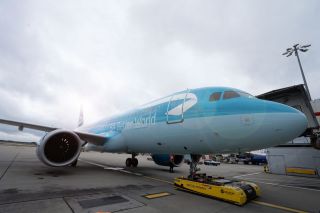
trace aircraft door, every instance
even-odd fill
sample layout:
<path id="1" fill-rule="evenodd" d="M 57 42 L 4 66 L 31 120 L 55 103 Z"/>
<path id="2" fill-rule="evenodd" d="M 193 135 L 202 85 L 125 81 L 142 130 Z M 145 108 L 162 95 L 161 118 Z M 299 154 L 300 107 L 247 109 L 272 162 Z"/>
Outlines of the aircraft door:
<path id="1" fill-rule="evenodd" d="M 188 92 L 186 93 L 177 94 L 172 96 L 171 97 L 169 103 L 168 101 L 167 111 L 166 116 L 167 114 L 167 123 L 170 124 L 179 123 L 183 122 L 184 105 Z"/>

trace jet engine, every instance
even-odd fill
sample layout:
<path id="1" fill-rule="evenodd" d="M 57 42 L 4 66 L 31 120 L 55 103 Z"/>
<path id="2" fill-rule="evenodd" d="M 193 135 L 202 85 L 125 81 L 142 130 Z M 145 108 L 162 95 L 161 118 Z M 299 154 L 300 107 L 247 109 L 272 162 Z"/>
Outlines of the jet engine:
<path id="1" fill-rule="evenodd" d="M 184 155 L 178 155 L 160 154 L 152 154 L 151 156 L 154 162 L 159 165 L 164 166 L 170 166 L 170 162 L 172 162 L 174 166 L 179 166 L 182 162 L 184 158 Z"/>
<path id="2" fill-rule="evenodd" d="M 311 137 L 311 144 L 313 148 L 320 150 L 320 138 L 318 134 L 317 136 Z"/>
<path id="3" fill-rule="evenodd" d="M 70 165 L 72 163 L 77 159 L 80 153 L 81 149 L 83 143 L 77 134 L 72 131 L 60 129 L 57 129 L 45 135 L 41 140 L 37 148 L 36 152 L 39 159 L 45 164 L 50 166 L 59 167 Z"/>

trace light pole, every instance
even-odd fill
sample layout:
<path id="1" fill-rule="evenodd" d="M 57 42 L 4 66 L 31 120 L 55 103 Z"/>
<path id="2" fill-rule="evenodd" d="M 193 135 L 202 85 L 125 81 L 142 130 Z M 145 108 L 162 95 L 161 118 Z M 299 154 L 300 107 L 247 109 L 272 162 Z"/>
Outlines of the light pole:
<path id="1" fill-rule="evenodd" d="M 304 73 L 302 67 L 298 52 L 299 51 L 303 52 L 307 52 L 308 51 L 308 47 L 312 46 L 310 45 L 311 44 L 307 45 L 300 46 L 299 44 L 295 44 L 294 46 L 293 44 L 293 48 L 288 48 L 285 53 L 281 54 L 283 55 L 287 55 L 285 56 L 290 57 L 294 52 L 296 57 L 297 56 L 298 61 L 300 69 L 304 83 L 306 89 L 307 95 L 310 101 L 312 100 L 311 97 L 309 90 Z"/>

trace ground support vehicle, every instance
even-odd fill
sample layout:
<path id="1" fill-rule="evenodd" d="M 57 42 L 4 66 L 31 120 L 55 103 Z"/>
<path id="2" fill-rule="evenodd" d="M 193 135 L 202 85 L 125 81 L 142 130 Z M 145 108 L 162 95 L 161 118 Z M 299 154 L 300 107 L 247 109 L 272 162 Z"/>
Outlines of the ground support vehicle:
<path id="1" fill-rule="evenodd" d="M 198 174 L 187 177 L 189 178 L 181 177 L 175 178 L 174 185 L 177 189 L 186 191 L 214 198 L 223 200 L 241 206 L 254 199 L 258 196 L 260 196 L 260 189 L 257 185 L 253 183 L 240 181 L 230 180 L 225 179 L 222 177 L 216 177 L 208 176 L 204 173 L 202 174 Z"/>

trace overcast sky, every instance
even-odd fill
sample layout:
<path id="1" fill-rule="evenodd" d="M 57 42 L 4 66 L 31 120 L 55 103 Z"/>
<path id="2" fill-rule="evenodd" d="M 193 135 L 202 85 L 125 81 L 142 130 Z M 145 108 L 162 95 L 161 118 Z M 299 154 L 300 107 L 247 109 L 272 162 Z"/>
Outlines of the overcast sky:
<path id="1" fill-rule="evenodd" d="M 52 1 L 36 1 L 0 0 L 0 118 L 10 119 L 59 127 L 74 128 L 77 123 L 81 103 L 83 105 L 85 123 L 89 123 L 180 90 L 208 86 L 229 86 L 244 90 L 254 95 L 303 82 L 295 56 L 288 58 L 281 55 L 286 49 L 296 43 L 312 44 L 309 52 L 300 55 L 312 97 L 320 99 L 320 73 L 318 69 L 320 62 L 320 5 L 319 1 L 269 1 L 214 1 L 210 0 L 190 1 L 163 1 L 117 1 Z M 22 141 L 31 134 L 18 134 L 16 128 L 0 127 L 0 138 L 10 138 L 19 136 Z"/>

